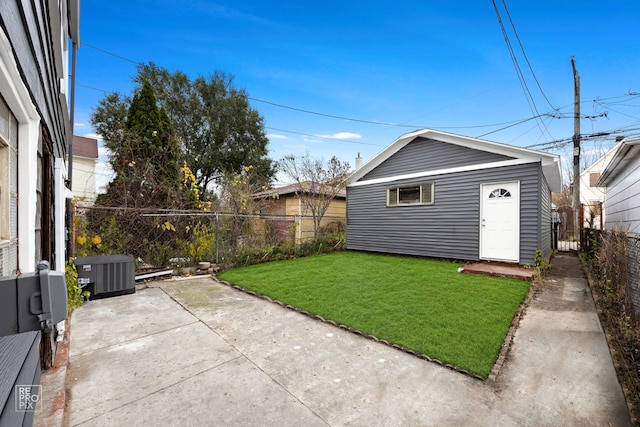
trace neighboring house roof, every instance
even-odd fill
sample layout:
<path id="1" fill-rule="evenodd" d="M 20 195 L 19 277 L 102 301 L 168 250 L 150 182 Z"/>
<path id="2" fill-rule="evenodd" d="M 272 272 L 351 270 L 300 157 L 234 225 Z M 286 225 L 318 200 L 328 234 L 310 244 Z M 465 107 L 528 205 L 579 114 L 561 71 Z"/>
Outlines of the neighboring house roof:
<path id="1" fill-rule="evenodd" d="M 606 165 L 600 176 L 600 177 L 596 184 L 598 186 L 606 187 L 618 174 L 624 170 L 629 162 L 631 162 L 634 157 L 640 155 L 640 138 L 636 139 L 627 139 L 625 138 L 616 145 L 610 152 L 612 155 L 610 160 Z"/>
<path id="2" fill-rule="evenodd" d="M 253 196 L 257 198 L 261 197 L 278 195 L 279 196 L 298 193 L 300 190 L 300 184 L 292 184 L 285 186 L 279 187 L 264 191 L 256 193 Z M 334 196 L 337 198 L 346 198 L 346 190 L 342 189 Z M 321 186 L 325 190 L 321 192 L 327 194 L 331 193 L 328 186 Z"/>
<path id="3" fill-rule="evenodd" d="M 615 147 L 603 154 L 600 158 L 595 161 L 582 172 L 580 176 L 586 176 L 591 173 L 601 172 L 605 167 L 614 153 L 615 151 Z"/>
<path id="4" fill-rule="evenodd" d="M 501 162 L 489 163 L 487 167 L 507 166 L 513 164 L 518 164 L 536 162 L 541 162 L 543 172 L 552 191 L 560 192 L 562 183 L 561 176 L 560 157 L 556 155 L 494 142 L 453 134 L 427 129 L 423 129 L 402 135 L 349 177 L 347 181 L 348 185 L 352 185 L 408 144 L 418 138 L 431 139 L 482 151 L 505 155 L 516 159 Z M 459 168 L 439 171 L 429 171 L 432 175 L 434 172 L 443 173 L 457 172 Z M 405 176 L 394 177 L 394 179 L 411 178 L 420 174 L 412 174 Z M 483 165 L 475 165 L 464 168 L 477 169 Z"/>
<path id="5" fill-rule="evenodd" d="M 73 156 L 85 157 L 98 159 L 98 143 L 97 139 L 73 135 Z"/>

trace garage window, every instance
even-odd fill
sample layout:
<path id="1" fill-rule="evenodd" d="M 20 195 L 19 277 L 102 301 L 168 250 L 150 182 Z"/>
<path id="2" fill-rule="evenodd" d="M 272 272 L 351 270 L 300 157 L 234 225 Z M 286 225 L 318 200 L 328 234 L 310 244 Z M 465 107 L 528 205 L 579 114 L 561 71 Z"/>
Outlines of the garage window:
<path id="1" fill-rule="evenodd" d="M 430 182 L 431 183 L 425 183 L 403 186 L 391 187 L 387 188 L 387 206 L 427 205 L 434 203 L 434 183 Z"/>
<path id="2" fill-rule="evenodd" d="M 490 193 L 489 198 L 510 198 L 511 194 L 509 190 L 502 188 L 496 188 Z"/>

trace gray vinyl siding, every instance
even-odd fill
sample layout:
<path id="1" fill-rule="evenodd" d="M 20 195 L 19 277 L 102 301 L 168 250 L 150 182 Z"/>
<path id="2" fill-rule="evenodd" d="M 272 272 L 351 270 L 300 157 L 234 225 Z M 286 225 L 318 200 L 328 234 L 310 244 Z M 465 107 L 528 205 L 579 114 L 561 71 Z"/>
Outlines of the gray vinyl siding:
<path id="1" fill-rule="evenodd" d="M 33 103 L 36 107 L 43 122 L 43 132 L 48 133 L 48 137 L 53 141 L 53 153 L 55 157 L 63 158 L 66 152 L 67 130 L 65 125 L 66 111 L 67 105 L 60 99 L 62 71 L 56 68 L 53 48 L 50 42 L 54 36 L 50 28 L 48 2 L 37 2 L 14 0 L 1 0 L 0 5 L 0 25 L 12 45 L 16 62 L 21 72 L 24 83 L 29 90 Z"/>
<path id="2" fill-rule="evenodd" d="M 552 218 L 551 214 L 552 208 L 552 203 L 551 190 L 545 178 L 541 171 L 540 176 L 541 187 L 540 190 L 540 214 L 541 222 L 540 226 L 541 234 L 539 247 L 545 256 L 549 255 L 552 250 Z"/>
<path id="3" fill-rule="evenodd" d="M 627 156 L 628 162 L 620 172 L 612 179 L 608 183 L 606 189 L 606 197 L 604 205 L 605 217 L 605 228 L 610 231 L 615 229 L 626 232 L 633 236 L 640 237 L 640 190 L 640 156 L 631 157 Z"/>
<path id="4" fill-rule="evenodd" d="M 463 260 L 479 260 L 480 186 L 484 183 L 519 180 L 521 217 L 520 264 L 533 264 L 535 251 L 540 241 L 540 185 L 541 167 L 539 163 L 527 164 L 433 176 L 415 179 L 347 187 L 347 249 Z M 386 207 L 386 187 L 393 185 L 406 185 L 423 182 L 433 182 L 435 186 L 434 205 Z M 403 173 L 412 172 L 405 169 Z"/>
<path id="5" fill-rule="evenodd" d="M 442 169 L 509 160 L 513 158 L 504 155 L 492 153 L 425 138 L 416 138 L 363 177 L 362 181 L 378 178 L 394 176 L 416 172 Z"/>
<path id="6" fill-rule="evenodd" d="M 36 1 L 0 0 L 0 29 L 11 45 L 10 54 L 17 67 L 20 81 L 15 82 L 16 86 L 25 87 L 38 114 L 40 132 L 22 143 L 18 156 L 29 156 L 30 149 L 37 150 L 39 170 L 28 171 L 37 175 L 37 200 L 35 228 L 35 259 L 47 258 L 55 268 L 54 240 L 53 199 L 52 187 L 54 180 L 53 174 L 55 158 L 64 158 L 66 154 L 66 145 L 71 129 L 63 85 L 67 83 L 64 74 L 65 53 L 60 51 L 60 43 L 63 37 L 68 37 L 68 29 L 67 17 L 57 16 L 59 12 L 65 9 L 63 1 Z M 17 258 L 17 244 L 0 251 L 1 272 L 12 271 L 20 268 Z M 18 194 L 16 189 L 15 198 L 18 205 L 27 198 L 28 194 Z M 9 87 L 0 87 L 0 95 L 6 97 Z M 64 259 L 64 254 L 58 254 L 58 259 Z"/>
<path id="7" fill-rule="evenodd" d="M 0 377 L 2 381 L 0 385 L 0 405 L 0 426 L 29 426 L 33 425 L 34 411 L 16 411 L 17 398 L 15 385 L 36 385 L 40 384 L 41 371 L 39 358 L 40 336 L 40 331 L 28 332 L 0 337 Z M 46 388 L 42 393 L 47 393 Z"/>

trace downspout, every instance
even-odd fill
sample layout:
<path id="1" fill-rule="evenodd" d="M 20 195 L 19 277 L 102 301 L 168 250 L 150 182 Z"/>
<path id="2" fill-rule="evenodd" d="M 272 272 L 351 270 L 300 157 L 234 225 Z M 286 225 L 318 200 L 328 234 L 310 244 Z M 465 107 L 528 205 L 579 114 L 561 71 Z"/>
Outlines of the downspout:
<path id="1" fill-rule="evenodd" d="M 55 234 L 54 243 L 55 247 L 54 252 L 55 256 L 53 260 L 52 269 L 64 273 L 66 257 L 65 259 L 66 230 L 65 215 L 67 194 L 69 192 L 64 183 L 65 165 L 63 158 L 55 158 L 54 171 L 54 182 L 55 186 L 54 193 L 54 212 Z"/>
<path id="2" fill-rule="evenodd" d="M 72 40 L 72 64 L 70 84 L 70 113 L 71 131 L 69 136 L 68 151 L 68 169 L 67 182 L 69 190 L 72 190 L 73 151 L 74 122 L 75 104 L 76 60 L 77 48 L 77 44 L 76 40 Z M 66 251 L 67 259 L 72 256 L 72 247 L 73 247 L 71 239 L 72 234 L 72 203 L 71 199 L 66 199 L 66 216 L 67 240 Z"/>
<path id="3" fill-rule="evenodd" d="M 75 101 L 75 86 L 76 64 L 77 43 L 72 40 L 72 64 L 70 84 L 70 110 L 71 134 L 69 137 L 68 148 L 69 146 L 68 155 L 68 172 L 67 176 L 68 186 L 71 191 L 72 187 L 73 155 L 73 145 L 74 123 Z"/>

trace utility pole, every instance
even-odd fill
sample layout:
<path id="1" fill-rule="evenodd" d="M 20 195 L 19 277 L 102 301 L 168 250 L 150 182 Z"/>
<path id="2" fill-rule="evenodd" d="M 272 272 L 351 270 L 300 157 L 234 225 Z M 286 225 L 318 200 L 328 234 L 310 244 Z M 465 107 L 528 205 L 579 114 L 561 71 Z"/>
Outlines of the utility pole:
<path id="1" fill-rule="evenodd" d="M 574 83 L 574 124 L 573 147 L 573 197 L 574 219 L 574 237 L 577 243 L 581 240 L 579 235 L 581 227 L 579 223 L 580 199 L 580 142 L 581 138 L 580 133 L 580 78 L 575 65 L 575 60 L 573 56 L 571 58 L 571 63 L 573 71 Z"/>

